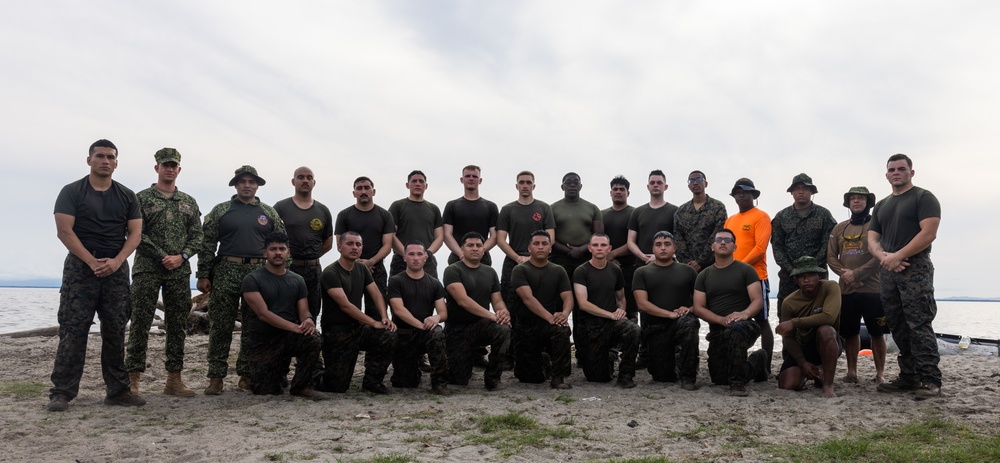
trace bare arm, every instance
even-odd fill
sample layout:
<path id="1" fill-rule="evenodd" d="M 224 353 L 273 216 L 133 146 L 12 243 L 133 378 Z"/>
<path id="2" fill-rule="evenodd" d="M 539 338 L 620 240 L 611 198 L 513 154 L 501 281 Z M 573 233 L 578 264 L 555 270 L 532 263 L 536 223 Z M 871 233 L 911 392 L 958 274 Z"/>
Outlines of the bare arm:
<path id="1" fill-rule="evenodd" d="M 454 231 L 454 225 L 446 223 L 443 226 L 444 235 L 443 237 L 445 246 L 455 255 L 461 260 L 464 254 L 459 244 L 453 235 Z"/>
<path id="2" fill-rule="evenodd" d="M 661 308 L 650 302 L 648 298 L 648 292 L 644 290 L 634 290 L 633 293 L 636 300 L 637 308 L 642 312 L 654 316 L 663 318 L 674 319 L 678 318 L 684 313 L 681 313 L 681 309 L 685 309 L 684 314 L 691 309 L 689 308 L 682 307 L 676 311 L 672 311 Z"/>
<path id="3" fill-rule="evenodd" d="M 443 244 L 444 240 L 444 234 L 443 227 L 436 227 L 434 230 L 434 238 L 430 245 L 426 249 L 431 253 L 436 253 L 440 249 Z"/>
<path id="4" fill-rule="evenodd" d="M 496 244 L 507 257 L 517 263 L 521 263 L 527 259 L 526 257 L 518 255 L 513 249 L 507 241 L 508 236 L 506 230 L 497 230 Z"/>
<path id="5" fill-rule="evenodd" d="M 328 294 L 342 311 L 355 320 L 363 324 L 371 326 L 380 329 L 384 328 L 382 323 L 373 319 L 367 315 L 356 306 L 350 302 L 342 288 L 330 288 L 326 290 Z M 377 305 L 381 307 L 381 311 L 384 312 L 384 306 L 382 302 L 381 294 L 378 294 Z"/>
<path id="6" fill-rule="evenodd" d="M 326 238 L 323 243 L 321 249 L 320 256 L 324 255 L 332 249 L 333 245 L 333 236 L 331 235 L 331 236 Z"/>
<path id="7" fill-rule="evenodd" d="M 693 308 L 692 312 L 701 319 L 709 323 L 724 326 L 728 326 L 728 321 L 723 317 L 716 314 L 707 308 L 707 296 L 705 292 L 695 290 L 693 294 Z"/>
<path id="8" fill-rule="evenodd" d="M 585 312 L 594 316 L 602 318 L 607 318 L 613 320 L 618 320 L 622 318 L 619 313 L 625 314 L 623 308 L 624 295 L 623 289 L 616 292 L 616 299 L 619 305 L 615 312 L 609 312 L 595 305 L 588 300 L 588 289 L 584 284 L 573 283 L 574 293 L 576 297 L 578 306 Z M 618 297 L 618 292 L 622 293 L 620 299 Z"/>
<path id="9" fill-rule="evenodd" d="M 556 324 L 554 314 L 549 313 L 534 296 L 530 286 L 525 285 L 514 289 L 517 295 L 532 314 L 551 324 Z"/>
<path id="10" fill-rule="evenodd" d="M 290 321 L 284 319 L 269 310 L 260 292 L 244 292 L 243 297 L 254 313 L 261 321 L 273 327 L 287 331 L 298 333 L 300 332 L 300 326 Z M 306 303 L 306 298 L 298 300 L 297 304 L 302 303 Z M 308 307 L 306 304 L 306 310 L 307 318 L 311 323 L 311 318 L 308 318 Z"/>
<path id="11" fill-rule="evenodd" d="M 409 310 L 405 308 L 402 298 L 397 297 L 389 298 L 389 304 L 392 310 L 393 316 L 399 320 L 402 320 L 405 324 L 417 329 L 423 329 L 423 323 L 415 318 Z"/>
<path id="12" fill-rule="evenodd" d="M 73 230 L 75 222 L 75 217 L 71 215 L 62 213 L 54 213 L 57 231 L 57 236 L 67 249 L 71 253 L 86 263 L 94 271 L 98 264 L 97 260 L 83 245 Z"/>
<path id="13" fill-rule="evenodd" d="M 460 282 L 448 284 L 446 290 L 453 300 L 462 308 L 472 314 L 481 318 L 486 318 L 497 322 L 497 315 L 492 312 L 487 308 L 480 305 L 467 294 L 464 286 Z"/>
<path id="14" fill-rule="evenodd" d="M 636 242 L 637 238 L 637 230 L 628 230 L 627 246 L 630 252 L 644 264 L 648 264 L 654 260 L 654 256 L 650 254 L 646 254 L 641 251 Z"/>
<path id="15" fill-rule="evenodd" d="M 484 245 L 484 252 L 488 252 L 497 245 L 497 232 L 496 227 L 489 227 L 489 235 Z"/>

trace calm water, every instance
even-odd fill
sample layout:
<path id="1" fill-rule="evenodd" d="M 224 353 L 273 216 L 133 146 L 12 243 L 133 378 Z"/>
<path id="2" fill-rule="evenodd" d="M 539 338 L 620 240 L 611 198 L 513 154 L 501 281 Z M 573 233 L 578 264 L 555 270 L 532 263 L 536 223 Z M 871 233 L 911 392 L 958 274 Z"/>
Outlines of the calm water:
<path id="1" fill-rule="evenodd" d="M 58 288 L 0 288 L 0 334 L 31 329 L 57 326 L 57 312 L 59 300 Z M 991 339 L 1000 339 L 1000 302 L 966 302 L 940 301 L 938 305 L 939 309 L 934 325 L 937 332 Z M 772 299 L 771 306 L 775 306 L 776 302 Z M 772 311 L 772 326 L 775 324 Z M 703 322 L 703 332 L 707 330 Z M 780 344 L 780 335 L 776 341 Z"/>

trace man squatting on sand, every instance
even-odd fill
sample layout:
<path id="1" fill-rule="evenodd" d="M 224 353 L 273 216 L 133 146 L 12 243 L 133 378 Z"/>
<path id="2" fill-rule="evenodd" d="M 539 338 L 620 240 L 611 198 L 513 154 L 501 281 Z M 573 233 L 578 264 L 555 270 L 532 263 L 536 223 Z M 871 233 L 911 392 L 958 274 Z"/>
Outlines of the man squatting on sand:
<path id="1" fill-rule="evenodd" d="M 552 388 L 570 388 L 570 316 L 578 309 L 579 364 L 588 381 L 618 380 L 620 387 L 633 388 L 640 329 L 627 315 L 624 276 L 611 251 L 629 249 L 639 262 L 631 285 L 644 321 L 641 331 L 650 349 L 649 372 L 654 381 L 681 382 L 682 389 L 696 390 L 698 317 L 709 324 L 708 365 L 712 383 L 730 386 L 730 394 L 745 397 L 749 380 L 766 381 L 769 372 L 768 349 L 746 354 L 768 324 L 760 315 L 766 299 L 764 256 L 772 223 L 753 203 L 760 193 L 749 179 L 738 179 L 731 193 L 741 211 L 727 220 L 728 227 L 684 243 L 685 250 L 700 248 L 706 239 L 715 262 L 707 266 L 687 250 L 684 263 L 676 260 L 678 242 L 669 229 L 705 231 L 684 222 L 697 215 L 706 183 L 700 170 L 688 175 L 694 199 L 684 212 L 654 217 L 667 204 L 665 174 L 655 170 L 649 176 L 650 204 L 634 210 L 614 249 L 608 236 L 593 232 L 586 243 L 591 258 L 569 272 L 550 262 L 559 216 L 533 195 L 535 177 L 528 171 L 517 174 L 518 199 L 496 212 L 478 197 L 478 167 L 463 168 L 464 200 L 485 204 L 474 225 L 457 216 L 447 222 L 453 258 L 439 283 L 427 269 L 431 248 L 443 242 L 438 215 L 420 218 L 426 242 L 403 242 L 393 233 L 409 226 L 399 206 L 396 217 L 373 204 L 373 182 L 364 176 L 353 183 L 357 204 L 337 217 L 336 240 L 340 257 L 320 275 L 321 312 L 310 301 L 307 281 L 295 269 L 308 274 L 331 244 L 330 215 L 320 206 L 315 217 L 295 217 L 321 205 L 312 199 L 312 170 L 299 167 L 292 181 L 296 195 L 281 204 L 297 229 L 295 245 L 284 236 L 285 223 L 254 195 L 264 181 L 252 166 L 239 167 L 229 184 L 237 189 L 232 199 L 215 206 L 198 228 L 198 204 L 175 187 L 181 153 L 167 147 L 156 154 L 157 183 L 138 196 L 110 178 L 117 165 L 117 148 L 101 139 L 88 150 L 89 176 L 65 187 L 56 202 L 55 216 L 60 239 L 68 249 L 59 314 L 60 342 L 52 377 L 49 410 L 63 411 L 78 392 L 88 331 L 95 313 L 102 319 L 102 367 L 110 405 L 144 405 L 138 393 L 154 296 L 163 288 L 168 322 L 166 394 L 190 396 L 193 392 L 182 383 L 183 337 L 180 302 L 191 297 L 184 290 L 191 252 L 199 252 L 198 288 L 210 294 L 209 395 L 222 393 L 239 296 L 244 295 L 244 329 L 237 366 L 240 386 L 259 394 L 291 393 L 309 398 L 323 398 L 321 391 L 347 392 L 360 349 L 366 351 L 363 390 L 379 394 L 390 392 L 383 382 L 395 354 L 394 387 L 417 387 L 421 381 L 416 359 L 426 350 L 430 355 L 432 391 L 447 394 L 447 384 L 468 385 L 477 348 L 490 347 L 484 380 L 487 390 L 498 390 L 507 351 L 517 352 L 513 375 L 527 384 L 549 381 Z M 881 300 L 900 347 L 900 378 L 877 387 L 882 392 L 915 392 L 918 399 L 941 394 L 932 321 L 935 313 L 929 252 L 940 218 L 940 206 L 932 194 L 912 185 L 912 162 L 904 155 L 892 156 L 886 174 L 894 193 L 876 204 L 865 236 L 870 196 L 865 190 L 844 195 L 853 220 L 829 241 L 830 261 L 849 255 L 848 236 L 861 238 L 879 264 Z M 842 286 L 860 289 L 871 281 L 862 262 L 835 262 L 841 285 L 821 279 L 822 264 L 811 251 L 788 272 L 800 288 L 784 299 L 777 331 L 784 337 L 785 358 L 778 381 L 780 388 L 799 389 L 812 378 L 825 396 L 833 396 L 833 375 L 840 350 L 837 333 Z M 404 267 L 389 286 L 394 319 L 404 327 L 401 333 L 389 317 L 382 287 L 372 278 L 373 262 L 378 268 L 395 238 Z M 505 254 L 505 286 L 484 259 L 495 227 L 497 242 Z M 352 226 L 369 223 L 347 217 L 377 210 L 379 221 L 365 228 L 375 242 L 369 260 L 361 259 L 366 241 Z M 426 178 L 417 170 L 408 177 L 409 201 L 430 208 L 421 195 Z M 613 211 L 627 210 L 627 180 L 612 181 Z M 125 323 L 132 311 L 135 317 L 127 370 L 122 354 Z M 563 179 L 566 203 L 578 198 L 579 177 L 570 173 Z M 138 246 L 132 299 L 129 292 L 126 257 Z M 800 174 L 793 183 L 811 207 L 811 179 Z M 524 324 L 512 327 L 505 295 Z M 318 348 L 327 362 L 322 375 L 310 373 L 317 368 Z M 608 212 L 596 215 L 588 214 L 591 233 Z M 303 264 L 288 269 L 290 253 L 299 253 Z M 297 358 L 294 379 L 287 381 L 291 356 Z M 857 353 L 851 327 L 848 352 Z M 617 376 L 612 366 L 622 353 Z"/>

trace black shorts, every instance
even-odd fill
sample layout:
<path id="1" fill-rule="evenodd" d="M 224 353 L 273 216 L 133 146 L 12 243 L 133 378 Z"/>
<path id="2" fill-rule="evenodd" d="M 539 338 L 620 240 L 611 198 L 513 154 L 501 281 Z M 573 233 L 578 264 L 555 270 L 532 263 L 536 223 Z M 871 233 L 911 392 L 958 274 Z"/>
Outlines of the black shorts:
<path id="1" fill-rule="evenodd" d="M 888 332 L 887 323 L 879 293 L 853 293 L 842 295 L 840 334 L 846 339 L 858 335 L 860 331 L 860 323 L 863 317 L 869 336 L 880 336 Z"/>
<path id="2" fill-rule="evenodd" d="M 820 355 L 816 346 L 815 336 L 811 341 L 803 345 L 802 348 L 806 361 L 815 365 L 822 365 L 822 360 Z M 784 359 L 779 371 L 779 373 L 789 368 L 798 366 L 797 361 L 789 355 L 783 355 Z M 844 350 L 843 338 L 838 334 L 837 339 L 840 354 L 843 354 Z"/>
<path id="3" fill-rule="evenodd" d="M 764 280 L 760 280 L 761 284 L 763 299 L 763 308 L 758 314 L 753 317 L 758 323 L 762 323 L 768 321 L 770 304 L 769 284 L 769 280 L 765 279 Z"/>

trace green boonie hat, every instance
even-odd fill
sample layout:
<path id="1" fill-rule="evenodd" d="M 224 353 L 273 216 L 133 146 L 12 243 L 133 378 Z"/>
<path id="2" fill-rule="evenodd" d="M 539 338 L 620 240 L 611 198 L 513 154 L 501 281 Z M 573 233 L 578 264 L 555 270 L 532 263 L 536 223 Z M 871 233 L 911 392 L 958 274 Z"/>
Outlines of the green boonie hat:
<path id="1" fill-rule="evenodd" d="M 259 186 L 262 186 L 266 184 L 266 181 L 258 175 L 257 170 L 253 167 L 249 165 L 245 165 L 235 170 L 235 174 L 233 178 L 229 181 L 229 186 L 234 186 L 240 177 L 244 175 L 249 175 L 254 176 Z"/>
<path id="2" fill-rule="evenodd" d="M 866 187 L 862 186 L 852 187 L 848 192 L 844 194 L 844 207 L 850 208 L 850 197 L 853 195 L 862 195 L 866 196 L 866 209 L 871 209 L 875 205 L 876 201 L 876 195 L 870 192 Z"/>
<path id="3" fill-rule="evenodd" d="M 161 164 L 167 162 L 172 162 L 180 164 L 181 160 L 181 154 L 177 150 L 173 148 L 168 148 L 166 147 L 159 150 L 154 154 L 154 158 L 157 164 Z"/>
<path id="4" fill-rule="evenodd" d="M 793 269 L 789 276 L 794 277 L 801 274 L 810 273 L 815 273 L 822 274 L 826 273 L 826 269 L 820 266 L 815 258 L 811 256 L 803 256 L 795 260 L 793 264 Z"/>
<path id="5" fill-rule="evenodd" d="M 791 192 L 794 187 L 798 184 L 802 184 L 811 190 L 812 193 L 814 194 L 818 193 L 818 189 L 812 182 L 811 177 L 804 173 L 800 173 L 794 177 L 791 184 L 786 191 Z"/>
<path id="6" fill-rule="evenodd" d="M 760 196 L 760 191 L 756 189 L 754 183 L 748 178 L 740 178 L 735 182 L 734 186 L 731 191 L 731 196 L 734 196 L 737 191 L 739 190 L 752 192 L 754 200 Z"/>

